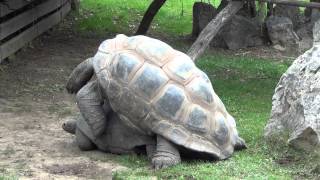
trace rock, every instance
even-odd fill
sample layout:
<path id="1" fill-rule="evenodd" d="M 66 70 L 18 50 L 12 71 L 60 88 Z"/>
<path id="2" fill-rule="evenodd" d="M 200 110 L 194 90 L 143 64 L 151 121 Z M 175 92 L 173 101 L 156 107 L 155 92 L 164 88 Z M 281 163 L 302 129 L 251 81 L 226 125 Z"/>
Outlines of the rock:
<path id="1" fill-rule="evenodd" d="M 286 48 L 278 44 L 277 44 L 272 47 L 275 49 L 281 51 L 285 51 L 286 49 Z"/>
<path id="2" fill-rule="evenodd" d="M 240 15 L 236 15 L 230 22 L 226 24 L 224 28 L 221 29 L 219 33 L 215 36 L 210 45 L 216 47 L 235 49 L 245 48 L 255 46 L 260 46 L 264 44 L 264 40 L 260 36 L 260 27 L 258 23 L 254 19 L 249 17 L 249 14 L 245 17 Z M 195 2 L 193 8 L 193 25 L 192 36 L 197 37 L 206 25 L 217 15 L 218 11 L 211 4 L 199 2 Z"/>
<path id="3" fill-rule="evenodd" d="M 274 8 L 274 15 L 280 17 L 285 17 L 289 18 L 292 22 L 293 24 L 293 28 L 295 29 L 299 27 L 302 22 L 302 18 L 300 14 L 300 10 L 299 7 L 293 6 L 283 5 L 277 4 Z"/>
<path id="4" fill-rule="evenodd" d="M 259 24 L 255 19 L 246 17 L 239 15 L 233 17 L 231 21 L 223 27 L 217 35 L 213 40 L 210 46 L 226 48 L 224 47 L 226 47 L 233 50 L 237 49 L 250 47 L 259 46 L 263 45 L 265 42 L 264 38 L 262 37 Z"/>
<path id="5" fill-rule="evenodd" d="M 265 128 L 265 137 L 273 142 L 283 143 L 280 139 L 286 140 L 289 144 L 298 149 L 309 151 L 316 151 L 320 150 L 320 73 L 320 45 L 315 45 L 315 46 L 296 59 L 286 72 L 282 76 L 275 90 L 272 100 L 272 107 L 271 116 Z"/>
<path id="6" fill-rule="evenodd" d="M 294 32 L 293 27 L 292 21 L 288 18 L 286 17 L 270 16 L 266 21 L 266 25 L 268 33 L 269 38 L 273 45 L 279 44 L 284 47 L 289 47 L 296 46 L 299 39 L 298 35 Z"/>
<path id="7" fill-rule="evenodd" d="M 193 37 L 197 37 L 200 33 L 211 20 L 216 16 L 217 12 L 216 8 L 212 5 L 207 3 L 199 2 L 195 2 L 193 6 L 193 26 L 192 35 Z"/>
<path id="8" fill-rule="evenodd" d="M 224 30 L 225 31 L 221 34 L 225 42 L 229 49 L 235 50 L 236 49 L 244 48 L 256 46 L 260 46 L 264 44 L 264 41 L 260 34 L 260 27 L 257 22 L 253 18 L 249 18 L 241 16 L 240 17 L 239 15 L 234 17 Z"/>
<path id="9" fill-rule="evenodd" d="M 320 18 L 314 25 L 313 30 L 313 34 L 314 44 L 319 44 L 320 42 Z"/>
<path id="10" fill-rule="evenodd" d="M 311 19 L 311 23 L 312 21 L 313 23 L 319 20 L 320 18 L 320 9 L 312 9 L 311 17 L 310 21 Z"/>
<path id="11" fill-rule="evenodd" d="M 299 47 L 299 52 L 304 52 L 309 49 L 312 48 L 313 44 L 313 35 L 312 31 L 313 27 L 313 23 L 306 23 L 297 30 L 297 35 L 299 36 L 300 40 L 298 43 Z"/>

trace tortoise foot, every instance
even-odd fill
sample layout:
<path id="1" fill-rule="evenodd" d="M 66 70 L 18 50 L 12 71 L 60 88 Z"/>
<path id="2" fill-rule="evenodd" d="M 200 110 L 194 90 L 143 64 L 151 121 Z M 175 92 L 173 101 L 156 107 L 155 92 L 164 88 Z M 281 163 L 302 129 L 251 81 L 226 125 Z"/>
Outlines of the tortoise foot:
<path id="1" fill-rule="evenodd" d="M 155 170 L 166 168 L 177 164 L 181 162 L 180 154 L 178 150 L 175 145 L 159 135 L 157 135 L 157 142 L 156 151 L 152 159 L 152 165 Z"/>
<path id="2" fill-rule="evenodd" d="M 152 164 L 153 168 L 157 170 L 159 169 L 163 169 L 177 164 L 181 162 L 180 156 L 177 156 L 173 154 L 169 153 L 156 153 L 152 159 Z"/>

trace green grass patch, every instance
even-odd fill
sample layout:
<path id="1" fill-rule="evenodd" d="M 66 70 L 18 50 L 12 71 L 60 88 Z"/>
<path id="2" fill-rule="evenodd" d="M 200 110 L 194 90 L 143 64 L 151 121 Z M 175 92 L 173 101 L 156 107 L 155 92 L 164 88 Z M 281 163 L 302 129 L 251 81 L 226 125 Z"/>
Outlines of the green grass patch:
<path id="1" fill-rule="evenodd" d="M 136 30 L 145 12 L 152 1 L 150 0 L 141 0 L 137 1 L 131 0 L 83 0 L 81 3 L 80 13 L 77 19 L 77 28 L 81 31 L 93 31 L 97 33 L 116 33 L 133 34 Z M 195 0 L 168 0 L 163 6 L 155 17 L 150 29 L 151 32 L 162 33 L 175 36 L 190 34 L 192 29 L 192 7 Z M 216 6 L 220 3 L 220 0 L 210 0 L 211 3 Z"/>

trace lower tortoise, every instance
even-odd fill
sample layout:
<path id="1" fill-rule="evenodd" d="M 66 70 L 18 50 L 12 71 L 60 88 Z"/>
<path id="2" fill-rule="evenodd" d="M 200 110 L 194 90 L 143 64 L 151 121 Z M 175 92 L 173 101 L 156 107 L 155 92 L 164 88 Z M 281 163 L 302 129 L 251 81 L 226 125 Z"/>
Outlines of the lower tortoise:
<path id="1" fill-rule="evenodd" d="M 144 136 L 153 137 L 155 141 L 155 150 L 151 159 L 154 168 L 158 169 L 174 165 L 181 161 L 180 154 L 182 150 L 200 157 L 222 160 L 230 157 L 235 149 L 245 148 L 245 142 L 238 134 L 234 118 L 228 113 L 224 105 L 213 89 L 211 82 L 205 73 L 196 67 L 193 61 L 185 54 L 174 49 L 162 41 L 144 36 L 138 36 L 128 37 L 124 35 L 118 35 L 113 39 L 106 40 L 102 43 L 94 57 L 88 59 L 77 66 L 70 76 L 67 86 L 68 93 L 77 93 L 77 101 L 81 114 L 88 125 L 94 137 L 98 138 L 106 133 L 108 121 L 106 114 L 110 111 L 115 112 L 125 126 Z M 91 82 L 87 83 L 93 76 L 95 77 Z"/>

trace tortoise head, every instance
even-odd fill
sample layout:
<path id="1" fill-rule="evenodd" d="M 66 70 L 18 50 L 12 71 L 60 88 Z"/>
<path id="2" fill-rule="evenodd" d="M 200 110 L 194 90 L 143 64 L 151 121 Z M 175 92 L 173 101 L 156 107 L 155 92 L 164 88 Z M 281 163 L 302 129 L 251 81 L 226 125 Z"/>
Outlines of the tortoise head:
<path id="1" fill-rule="evenodd" d="M 76 126 L 76 120 L 69 120 L 67 121 L 62 124 L 62 128 L 67 132 L 73 134 L 75 134 Z"/>

